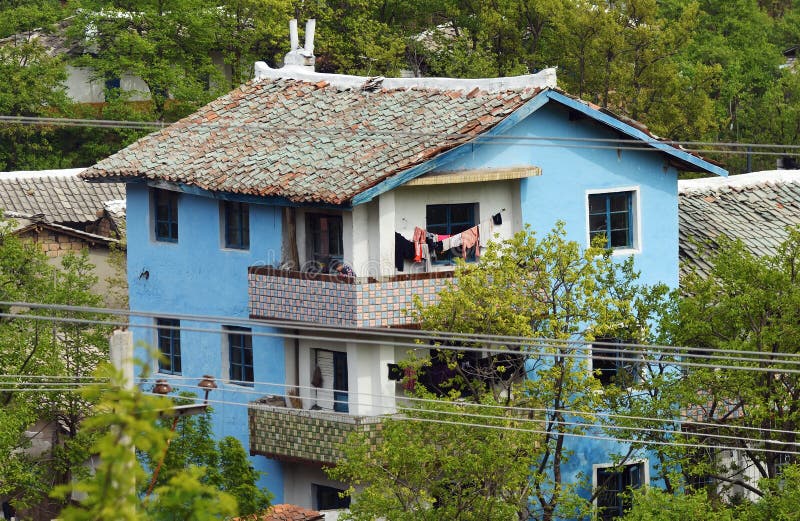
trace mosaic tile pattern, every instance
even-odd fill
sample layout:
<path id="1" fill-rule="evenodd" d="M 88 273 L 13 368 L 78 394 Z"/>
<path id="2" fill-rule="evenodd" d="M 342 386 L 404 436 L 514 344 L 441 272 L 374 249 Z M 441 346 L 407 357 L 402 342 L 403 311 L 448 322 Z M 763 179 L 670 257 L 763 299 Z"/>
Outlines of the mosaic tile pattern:
<path id="1" fill-rule="evenodd" d="M 248 410 L 250 437 L 250 453 L 263 455 L 272 459 L 296 461 L 300 460 L 331 464 L 337 463 L 342 457 L 341 446 L 352 432 L 366 432 L 371 446 L 375 446 L 379 440 L 381 428 L 381 416 L 361 417 L 327 411 L 316 411 L 269 406 L 260 404 L 251 403 Z"/>
<path id="2" fill-rule="evenodd" d="M 250 315 L 255 318 L 295 320 L 330 325 L 357 327 L 385 327 L 411 325 L 413 321 L 408 312 L 412 308 L 414 296 L 418 296 L 426 306 L 438 301 L 438 294 L 452 278 L 452 273 L 435 273 L 390 277 L 384 280 L 354 281 L 323 275 L 312 278 L 305 274 L 275 270 L 270 268 L 252 268 L 249 274 Z"/>

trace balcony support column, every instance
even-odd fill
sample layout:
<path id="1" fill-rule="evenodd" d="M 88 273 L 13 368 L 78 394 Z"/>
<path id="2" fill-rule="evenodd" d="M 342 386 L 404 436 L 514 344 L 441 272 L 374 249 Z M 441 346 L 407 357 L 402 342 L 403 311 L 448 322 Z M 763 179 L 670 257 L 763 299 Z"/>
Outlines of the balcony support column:
<path id="1" fill-rule="evenodd" d="M 369 235 L 368 210 L 367 205 L 360 205 L 353 208 L 352 215 L 352 231 L 353 251 L 352 265 L 355 271 L 358 276 L 364 276 L 373 275 L 374 271 L 369 264 Z"/>
<path id="2" fill-rule="evenodd" d="M 394 259 L 395 231 L 397 227 L 395 219 L 395 193 L 391 191 L 380 195 L 379 200 L 379 220 L 380 262 L 379 270 L 382 276 L 388 276 L 395 274 Z"/>

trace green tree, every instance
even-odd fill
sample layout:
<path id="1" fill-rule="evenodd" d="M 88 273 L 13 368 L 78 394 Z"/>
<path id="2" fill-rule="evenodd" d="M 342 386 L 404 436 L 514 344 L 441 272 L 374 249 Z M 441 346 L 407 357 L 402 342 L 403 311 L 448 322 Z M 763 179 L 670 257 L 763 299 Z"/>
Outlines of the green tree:
<path id="1" fill-rule="evenodd" d="M 163 457 L 163 464 L 158 475 L 156 486 L 165 486 L 174 481 L 186 468 L 195 467 L 204 469 L 204 474 L 198 478 L 199 482 L 229 494 L 236 499 L 238 506 L 236 515 L 243 516 L 266 510 L 270 505 L 271 495 L 268 491 L 258 488 L 256 483 L 262 474 L 253 469 L 240 442 L 229 435 L 216 443 L 213 437 L 211 409 L 207 408 L 202 414 L 180 418 L 175 425 L 175 435 L 166 451 L 153 460 L 153 453 L 142 452 L 140 456 L 146 468 L 155 469 L 159 461 Z M 158 419 L 159 428 L 172 430 L 173 418 Z M 182 404 L 193 400 L 193 395 L 184 393 L 175 403 Z M 150 479 L 140 484 L 142 491 L 150 487 Z"/>
<path id="2" fill-rule="evenodd" d="M 717 425 L 713 428 L 698 429 L 696 440 L 713 447 L 715 435 L 725 435 L 724 444 L 736 447 L 745 455 L 754 472 L 762 478 L 775 479 L 784 465 L 795 461 L 795 456 L 781 451 L 781 447 L 794 447 L 800 418 L 800 378 L 789 370 L 795 367 L 787 357 L 794 354 L 800 337 L 800 290 L 798 284 L 800 260 L 800 229 L 794 228 L 774 255 L 756 257 L 741 242 L 720 238 L 718 249 L 710 254 L 713 268 L 705 279 L 695 274 L 685 278 L 682 289 L 685 294 L 676 307 L 670 332 L 675 344 L 693 346 L 702 350 L 683 354 L 707 365 L 685 368 L 683 381 L 687 387 L 685 409 L 699 421 Z M 722 491 L 735 483 L 757 495 L 764 495 L 757 482 L 749 481 L 738 463 L 718 458 L 707 458 L 704 471 L 719 483 Z M 720 363 L 733 368 L 721 372 L 713 368 Z"/>
<path id="3" fill-rule="evenodd" d="M 385 514 L 377 506 L 393 503 L 399 520 L 435 515 L 434 505 L 457 505 L 465 499 L 460 487 L 449 486 L 459 473 L 476 469 L 475 460 L 508 464 L 504 471 L 497 470 L 498 484 L 486 478 L 496 474 L 487 470 L 483 480 L 474 485 L 485 509 L 497 505 L 512 509 L 520 519 L 536 518 L 548 521 L 560 517 L 579 517 L 590 510 L 592 504 L 578 496 L 578 489 L 588 484 L 565 479 L 563 470 L 570 457 L 570 436 L 589 434 L 603 400 L 599 381 L 588 369 L 586 343 L 597 337 L 624 335 L 633 324 L 644 324 L 637 311 L 648 292 L 656 290 L 638 285 L 632 259 L 617 263 L 606 249 L 584 248 L 566 239 L 562 222 L 550 233 L 540 239 L 528 229 L 503 242 L 493 243 L 482 253 L 480 263 L 458 265 L 455 275 L 456 284 L 442 290 L 438 304 L 417 310 L 422 329 L 499 336 L 501 341 L 458 341 L 458 345 L 488 351 L 503 348 L 502 335 L 531 338 L 530 345 L 518 350 L 520 354 L 489 356 L 489 363 L 463 364 L 465 352 L 446 348 L 454 343 L 432 346 L 430 357 L 416 362 L 421 371 L 435 364 L 453 373 L 434 390 L 441 394 L 442 408 L 450 407 L 455 421 L 469 423 L 467 410 L 478 410 L 451 402 L 525 408 L 536 413 L 522 432 L 485 429 L 453 434 L 423 422 L 411 427 L 389 423 L 389 436 L 374 454 L 365 450 L 350 452 L 343 471 L 335 470 L 337 477 L 366 487 L 354 495 L 354 510 L 364 517 Z M 435 448 L 442 452 L 432 466 L 441 472 L 425 475 L 395 475 L 404 466 L 411 466 L 415 453 L 425 454 Z M 489 408 L 480 421 L 519 426 L 524 420 L 505 416 L 506 409 Z M 392 478 L 409 489 L 409 497 L 420 499 L 412 504 L 396 503 L 397 488 L 388 485 Z M 421 407 L 404 412 L 412 417 L 432 415 L 439 411 Z M 453 441 L 481 436 L 480 443 L 443 442 L 449 433 Z M 406 459 L 393 460 L 402 451 Z"/>
<path id="4" fill-rule="evenodd" d="M 61 511 L 60 519 L 71 521 L 117 519 L 124 520 L 207 520 L 224 518 L 233 515 L 236 509 L 236 502 L 233 497 L 201 482 L 205 471 L 200 467 L 192 466 L 176 474 L 165 484 L 155 489 L 153 495 L 143 501 L 138 493 L 137 483 L 141 483 L 146 475 L 136 456 L 137 449 L 155 458 L 162 453 L 173 434 L 170 429 L 158 426 L 156 419 L 173 405 L 168 398 L 148 396 L 136 388 L 128 389 L 120 375 L 107 366 L 100 369 L 98 375 L 105 378 L 104 382 L 88 388 L 83 393 L 85 400 L 96 403 L 94 415 L 85 421 L 84 428 L 98 434 L 92 451 L 99 456 L 94 474 L 76 483 L 57 488 L 53 494 L 60 497 L 75 493 L 82 494 L 84 498 Z"/>
<path id="5" fill-rule="evenodd" d="M 0 373 L 15 377 L 4 377 L 0 398 L 3 420 L 0 424 L 0 450 L 6 469 L 0 477 L 0 494 L 12 496 L 14 505 L 21 510 L 43 498 L 52 486 L 78 476 L 83 471 L 90 439 L 80 434 L 80 426 L 92 406 L 75 392 L 49 391 L 48 387 L 58 387 L 57 383 L 63 380 L 65 386 L 81 386 L 100 362 L 107 360 L 109 327 L 98 325 L 87 327 L 84 323 L 67 321 L 93 321 L 102 318 L 95 314 L 4 306 L 3 312 L 11 314 L 0 321 Z M 0 301 L 36 302 L 74 306 L 99 306 L 103 300 L 91 291 L 96 278 L 86 253 L 64 257 L 60 267 L 51 266 L 37 244 L 23 241 L 13 234 L 15 224 L 11 221 L 1 220 L 0 228 Z M 57 424 L 57 441 L 52 452 L 43 456 L 25 451 L 31 445 L 25 434 L 37 422 Z M 35 319 L 30 315 L 44 315 L 49 321 Z"/>

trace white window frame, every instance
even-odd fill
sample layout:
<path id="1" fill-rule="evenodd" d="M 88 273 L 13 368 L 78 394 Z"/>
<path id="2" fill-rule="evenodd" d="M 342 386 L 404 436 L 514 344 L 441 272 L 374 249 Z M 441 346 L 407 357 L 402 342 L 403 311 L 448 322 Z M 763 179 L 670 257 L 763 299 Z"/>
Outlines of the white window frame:
<path id="1" fill-rule="evenodd" d="M 628 248 L 616 248 L 612 249 L 612 255 L 628 255 L 641 253 L 642 249 L 642 234 L 640 188 L 639 184 L 634 186 L 625 186 L 597 189 L 590 189 L 585 191 L 584 198 L 585 234 L 585 239 L 587 247 L 591 246 L 591 240 L 589 218 L 589 195 L 621 193 L 622 192 L 631 192 L 631 211 L 633 219 L 633 230 L 632 234 L 633 246 Z"/>
<path id="2" fill-rule="evenodd" d="M 609 462 L 592 465 L 592 494 L 597 490 L 597 471 L 600 469 L 604 469 L 618 467 L 625 467 L 635 465 L 642 465 L 643 470 L 642 477 L 642 489 L 649 487 L 650 483 L 650 477 L 649 458 L 637 458 L 621 464 L 617 463 L 617 464 Z M 593 501 L 593 505 L 595 513 L 596 514 L 598 506 L 598 499 L 596 496 Z"/>

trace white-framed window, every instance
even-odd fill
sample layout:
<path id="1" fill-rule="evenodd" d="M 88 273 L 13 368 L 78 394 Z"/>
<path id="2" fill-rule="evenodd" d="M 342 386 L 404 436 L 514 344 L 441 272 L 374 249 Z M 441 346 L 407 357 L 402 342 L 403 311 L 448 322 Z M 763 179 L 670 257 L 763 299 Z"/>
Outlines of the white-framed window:
<path id="1" fill-rule="evenodd" d="M 641 375 L 640 353 L 635 349 L 629 347 L 618 338 L 610 337 L 599 337 L 591 344 L 591 363 L 593 376 L 599 380 L 603 386 L 614 384 L 623 388 L 639 382 Z"/>
<path id="2" fill-rule="evenodd" d="M 617 253 L 632 253 L 641 250 L 639 187 L 624 187 L 608 190 L 590 190 L 586 192 L 586 210 L 587 244 L 591 244 L 597 237 L 602 237 L 605 241 L 605 246 L 612 249 Z"/>
<path id="3" fill-rule="evenodd" d="M 631 507 L 629 493 L 631 489 L 637 489 L 649 485 L 649 467 L 647 459 L 643 459 L 620 465 L 609 463 L 593 465 L 592 481 L 593 489 L 596 493 L 595 501 L 596 517 L 597 521 L 609 521 L 623 516 L 625 511 Z"/>

